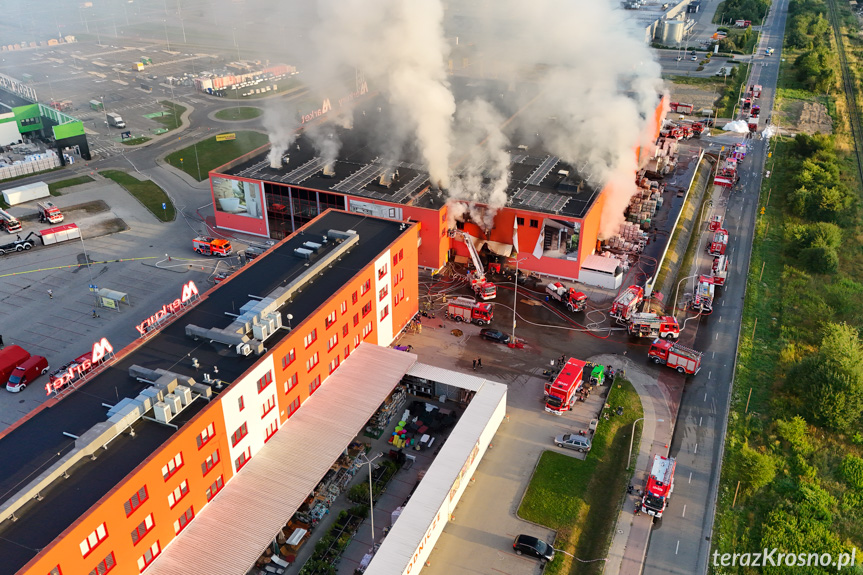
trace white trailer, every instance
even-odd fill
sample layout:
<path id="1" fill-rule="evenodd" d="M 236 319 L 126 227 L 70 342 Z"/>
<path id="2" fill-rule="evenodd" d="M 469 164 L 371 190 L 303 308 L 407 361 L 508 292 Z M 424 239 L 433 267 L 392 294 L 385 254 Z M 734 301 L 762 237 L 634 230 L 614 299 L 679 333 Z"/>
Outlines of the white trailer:
<path id="1" fill-rule="evenodd" d="M 17 205 L 26 202 L 43 198 L 50 196 L 48 185 L 44 182 L 33 183 L 7 189 L 2 192 L 5 202 L 10 206 Z"/>

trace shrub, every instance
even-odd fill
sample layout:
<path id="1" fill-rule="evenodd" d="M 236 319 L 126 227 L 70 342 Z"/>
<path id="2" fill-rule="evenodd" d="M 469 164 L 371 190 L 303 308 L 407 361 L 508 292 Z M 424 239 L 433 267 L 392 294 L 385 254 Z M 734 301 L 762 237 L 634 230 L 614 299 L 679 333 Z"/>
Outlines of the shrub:
<path id="1" fill-rule="evenodd" d="M 844 479 L 847 484 L 857 490 L 863 490 L 863 459 L 853 455 L 846 455 L 841 466 L 841 471 Z"/>
<path id="2" fill-rule="evenodd" d="M 737 456 L 736 466 L 739 474 L 739 479 L 745 486 L 745 490 L 750 493 L 756 492 L 774 479 L 776 473 L 775 462 L 770 456 L 759 452 L 744 444 Z"/>
<path id="3" fill-rule="evenodd" d="M 775 424 L 777 435 L 790 446 L 793 451 L 806 455 L 812 452 L 813 448 L 809 440 L 810 436 L 807 427 L 806 421 L 801 416 L 796 416 L 789 420 L 777 420 Z"/>

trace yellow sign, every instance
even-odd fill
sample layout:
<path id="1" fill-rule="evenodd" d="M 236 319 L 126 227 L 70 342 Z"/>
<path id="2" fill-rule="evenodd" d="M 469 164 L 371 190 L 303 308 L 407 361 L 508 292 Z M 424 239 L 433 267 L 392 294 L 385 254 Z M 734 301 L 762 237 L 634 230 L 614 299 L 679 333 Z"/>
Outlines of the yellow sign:
<path id="1" fill-rule="evenodd" d="M 101 297 L 101 303 L 102 307 L 108 308 L 111 309 L 117 309 L 117 306 L 116 301 L 110 298 L 106 297 L 102 296 L 104 297 Z"/>
<path id="2" fill-rule="evenodd" d="M 216 140 L 217 142 L 222 141 L 226 141 L 235 140 L 237 134 L 233 133 L 229 133 L 227 134 L 220 134 L 216 136 Z"/>
<path id="3" fill-rule="evenodd" d="M 765 212 L 765 207 L 762 207 L 760 213 L 763 215 Z"/>

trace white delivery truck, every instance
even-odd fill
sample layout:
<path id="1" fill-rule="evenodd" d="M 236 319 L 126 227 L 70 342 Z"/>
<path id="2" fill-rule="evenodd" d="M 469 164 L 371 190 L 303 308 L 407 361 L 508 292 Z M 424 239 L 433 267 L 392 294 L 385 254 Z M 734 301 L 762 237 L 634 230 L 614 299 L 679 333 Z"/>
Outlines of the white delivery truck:
<path id="1" fill-rule="evenodd" d="M 126 124 L 120 115 L 115 113 L 106 113 L 106 118 L 109 124 L 114 127 L 121 128 L 125 128 Z"/>

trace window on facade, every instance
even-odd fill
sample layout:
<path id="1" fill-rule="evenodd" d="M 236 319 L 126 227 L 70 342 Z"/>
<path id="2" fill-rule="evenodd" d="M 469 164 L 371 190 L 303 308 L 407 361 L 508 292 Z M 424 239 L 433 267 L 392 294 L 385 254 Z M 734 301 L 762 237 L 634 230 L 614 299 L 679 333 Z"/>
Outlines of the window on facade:
<path id="1" fill-rule="evenodd" d="M 113 552 L 111 552 L 98 564 L 95 567 L 90 573 L 89 575 L 104 575 L 110 571 L 114 568 L 116 564 L 115 558 Z"/>
<path id="2" fill-rule="evenodd" d="M 385 305 L 381 311 L 380 317 L 381 321 L 383 320 L 388 316 L 389 312 L 389 306 L 387 305 L 386 307 Z"/>
<path id="3" fill-rule="evenodd" d="M 231 438 L 232 443 L 232 447 L 235 447 L 248 433 L 247 427 L 247 423 L 244 422 L 232 435 Z"/>
<path id="4" fill-rule="evenodd" d="M 194 513 L 193 506 L 190 506 L 174 523 L 174 529 L 176 534 L 179 534 L 191 521 L 194 517 Z"/>
<path id="5" fill-rule="evenodd" d="M 333 311 L 326 317 L 325 322 L 325 326 L 327 329 L 333 325 L 336 321 L 337 317 L 336 311 Z"/>
<path id="6" fill-rule="evenodd" d="M 103 522 L 80 543 L 80 549 L 83 557 L 87 556 L 106 539 L 108 535 L 105 522 Z"/>
<path id="7" fill-rule="evenodd" d="M 131 498 L 124 503 L 124 508 L 127 518 L 146 501 L 149 497 L 146 485 L 140 488 Z"/>
<path id="8" fill-rule="evenodd" d="M 208 502 L 219 492 L 224 485 L 223 476 L 220 475 L 215 482 L 208 487 L 206 491 L 206 496 Z"/>
<path id="9" fill-rule="evenodd" d="M 244 399 L 242 395 L 238 397 L 238 409 L 239 411 L 243 411 L 245 406 L 244 403 Z"/>
<path id="10" fill-rule="evenodd" d="M 372 324 L 370 321 L 363 329 L 363 339 L 367 338 L 372 332 Z"/>
<path id="11" fill-rule="evenodd" d="M 327 351 L 330 351 L 337 345 L 338 341 L 338 336 L 339 335 L 335 334 L 333 336 L 329 338 L 327 345 Z"/>
<path id="12" fill-rule="evenodd" d="M 315 352 L 307 361 L 306 365 L 307 369 L 307 372 L 312 370 L 319 362 L 318 352 Z"/>
<path id="13" fill-rule="evenodd" d="M 392 260 L 394 261 L 392 262 L 394 267 L 398 262 L 398 254 L 394 254 Z"/>
<path id="14" fill-rule="evenodd" d="M 171 459 L 162 469 L 162 474 L 165 481 L 166 481 L 183 466 L 183 459 L 182 452 L 180 452 Z"/>
<path id="15" fill-rule="evenodd" d="M 215 434 L 214 425 L 213 423 L 210 423 L 196 438 L 198 449 L 200 449 L 210 441 Z"/>
<path id="16" fill-rule="evenodd" d="M 379 301 L 383 301 L 383 300 L 388 294 L 388 286 L 384 285 L 379 292 Z"/>
<path id="17" fill-rule="evenodd" d="M 285 383 L 285 390 L 284 390 L 286 394 L 297 385 L 298 377 L 297 373 L 294 373 Z"/>
<path id="18" fill-rule="evenodd" d="M 360 295 L 364 295 L 369 291 L 371 286 L 370 281 L 372 280 L 368 279 L 362 285 L 360 289 Z"/>
<path id="19" fill-rule="evenodd" d="M 341 304 L 340 308 L 340 312 L 342 315 L 346 313 L 347 311 L 347 300 L 344 300 Z"/>
<path id="20" fill-rule="evenodd" d="M 268 427 L 265 431 L 265 443 L 269 441 L 273 436 L 278 429 L 278 420 L 274 420 Z"/>
<path id="21" fill-rule="evenodd" d="M 342 331 L 342 335 L 343 337 L 347 337 L 349 332 L 349 328 L 348 324 L 344 324 Z"/>
<path id="22" fill-rule="evenodd" d="M 321 382 L 321 378 L 322 377 L 318 376 L 310 384 L 309 389 L 309 394 L 312 395 L 320 386 Z"/>
<path id="23" fill-rule="evenodd" d="M 154 525 L 153 516 L 152 514 L 149 514 L 131 533 L 133 544 L 137 545 L 144 536 L 151 531 Z"/>
<path id="24" fill-rule="evenodd" d="M 523 226 L 524 224 L 524 218 L 522 217 L 517 217 L 516 219 L 518 227 L 519 226 Z"/>
<path id="25" fill-rule="evenodd" d="M 357 291 L 354 291 L 352 295 L 352 304 L 356 304 L 358 301 L 358 295 Z"/>
<path id="26" fill-rule="evenodd" d="M 258 393 L 260 393 L 267 388 L 269 384 L 273 381 L 272 373 L 269 369 L 264 376 L 260 378 L 257 382 L 257 387 Z"/>
<path id="27" fill-rule="evenodd" d="M 533 228 L 537 228 L 539 227 L 539 223 L 538 220 L 532 219 L 530 221 L 530 227 Z"/>
<path id="28" fill-rule="evenodd" d="M 336 369 L 339 366 L 340 362 L 339 356 L 337 356 L 330 362 L 329 367 L 329 373 L 332 374 Z"/>
<path id="29" fill-rule="evenodd" d="M 245 452 L 241 453 L 241 454 L 235 461 L 235 467 L 238 472 L 251 458 L 251 447 L 248 447 Z"/>
<path id="30" fill-rule="evenodd" d="M 174 506 L 188 494 L 189 490 L 187 480 L 183 480 L 168 496 L 169 507 L 173 508 Z"/>
<path id="31" fill-rule="evenodd" d="M 401 261 L 402 260 L 404 256 L 404 252 L 403 248 L 399 250 L 399 255 L 398 253 L 399 261 Z"/>
<path id="32" fill-rule="evenodd" d="M 362 309 L 362 313 L 363 317 L 367 316 L 371 311 L 372 310 L 372 306 L 371 302 L 369 302 L 364 305 Z"/>
<path id="33" fill-rule="evenodd" d="M 300 399 L 298 396 L 288 407 L 288 416 L 289 418 L 297 411 L 300 406 Z"/>
<path id="34" fill-rule="evenodd" d="M 355 349 L 359 346 L 360 340 L 360 336 L 358 335 L 356 335 L 354 339 L 354 349 Z"/>
<path id="35" fill-rule="evenodd" d="M 202 474 L 205 475 L 211 470 L 212 470 L 219 461 L 219 450 L 217 449 L 201 464 Z"/>
<path id="36" fill-rule="evenodd" d="M 384 264 L 379 270 L 378 268 L 378 276 L 379 280 L 383 278 L 387 273 L 388 269 L 388 265 Z"/>
<path id="37" fill-rule="evenodd" d="M 263 404 L 262 409 L 262 414 L 261 419 L 265 418 L 276 406 L 276 399 L 275 395 L 271 395 L 267 402 Z"/>
<path id="38" fill-rule="evenodd" d="M 313 329 L 304 339 L 304 344 L 307 349 L 315 340 L 316 342 L 317 336 L 316 329 Z"/>
<path id="39" fill-rule="evenodd" d="M 354 314 L 353 319 L 353 325 L 356 326 L 359 324 L 359 314 Z"/>
<path id="40" fill-rule="evenodd" d="M 287 368 L 291 364 L 292 364 L 296 357 L 294 347 L 282 358 L 282 363 L 283 369 Z"/>
<path id="41" fill-rule="evenodd" d="M 344 348 L 344 355 L 346 359 L 349 356 L 350 352 L 350 345 L 346 345 Z"/>
<path id="42" fill-rule="evenodd" d="M 57 565 L 57 566 L 50 570 L 48 574 L 49 575 L 62 575 L 62 573 L 59 565 Z"/>
<path id="43" fill-rule="evenodd" d="M 144 554 L 143 556 L 138 559 L 138 567 L 140 572 L 143 572 L 155 559 L 159 555 L 161 551 L 159 542 L 157 540 Z"/>

